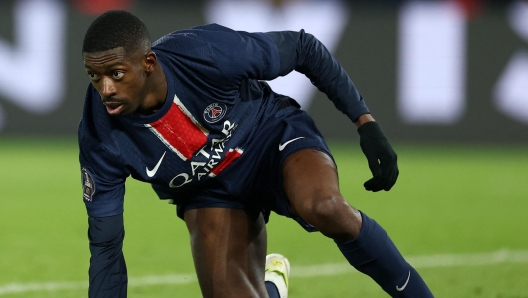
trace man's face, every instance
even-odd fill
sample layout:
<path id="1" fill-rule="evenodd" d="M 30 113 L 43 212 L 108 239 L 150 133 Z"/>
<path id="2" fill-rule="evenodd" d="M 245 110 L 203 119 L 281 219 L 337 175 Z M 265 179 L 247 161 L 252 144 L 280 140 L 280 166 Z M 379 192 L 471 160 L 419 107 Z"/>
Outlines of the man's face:
<path id="1" fill-rule="evenodd" d="M 90 53 L 83 52 L 84 64 L 89 77 L 93 86 L 99 93 L 108 113 L 113 116 L 123 116 L 132 114 L 138 110 L 145 100 L 146 90 L 146 80 L 147 74 L 144 70 L 143 65 L 143 59 L 145 56 L 140 49 L 134 53 L 126 53 L 124 47 L 120 47 L 109 50 L 100 52 Z"/>

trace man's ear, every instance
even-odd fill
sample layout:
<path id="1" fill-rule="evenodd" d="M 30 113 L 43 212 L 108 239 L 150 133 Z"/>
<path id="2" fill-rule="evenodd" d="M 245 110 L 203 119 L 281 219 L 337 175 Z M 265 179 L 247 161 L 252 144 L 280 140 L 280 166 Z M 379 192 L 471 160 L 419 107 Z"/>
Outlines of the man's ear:
<path id="1" fill-rule="evenodd" d="M 143 63 L 143 67 L 146 73 L 150 73 L 149 74 L 153 72 L 157 64 L 157 58 L 156 54 L 152 51 L 150 51 L 144 56 Z"/>

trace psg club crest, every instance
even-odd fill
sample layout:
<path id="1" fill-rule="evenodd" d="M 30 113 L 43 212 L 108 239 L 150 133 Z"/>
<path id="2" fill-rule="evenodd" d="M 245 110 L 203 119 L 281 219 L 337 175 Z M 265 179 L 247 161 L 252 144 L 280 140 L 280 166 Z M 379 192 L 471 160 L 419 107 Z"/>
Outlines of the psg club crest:
<path id="1" fill-rule="evenodd" d="M 83 197 L 85 201 L 90 202 L 92 201 L 92 196 L 95 191 L 95 185 L 93 179 L 86 169 L 82 167 L 82 181 L 83 193 Z"/>
<path id="2" fill-rule="evenodd" d="M 204 118 L 207 122 L 212 123 L 214 123 L 222 119 L 226 113 L 227 112 L 227 108 L 225 104 L 221 103 L 213 103 L 208 106 L 204 111 Z"/>

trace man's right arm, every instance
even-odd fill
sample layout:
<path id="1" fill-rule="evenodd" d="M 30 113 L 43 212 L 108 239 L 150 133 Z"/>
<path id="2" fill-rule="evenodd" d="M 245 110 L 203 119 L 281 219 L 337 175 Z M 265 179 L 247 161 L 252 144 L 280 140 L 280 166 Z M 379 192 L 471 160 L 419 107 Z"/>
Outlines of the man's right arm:
<path id="1" fill-rule="evenodd" d="M 125 180 L 130 174 L 127 169 L 120 147 L 115 144 L 112 138 L 116 130 L 110 117 L 101 103 L 101 99 L 97 91 L 89 83 L 86 95 L 82 118 L 78 127 L 79 158 L 82 188 L 82 200 L 86 208 L 88 217 L 88 227 L 89 249 L 91 254 L 89 272 L 89 284 L 88 297 L 93 298 L 115 298 L 126 297 L 127 291 L 127 272 L 122 249 L 124 236 L 123 210 L 125 190 Z"/>
<path id="2" fill-rule="evenodd" d="M 122 249 L 123 245 L 124 233 L 123 214 L 106 217 L 88 217 L 89 228 L 88 231 L 90 254 L 91 253 L 89 273 L 89 298 L 125 298 L 127 295 L 127 270 Z"/>

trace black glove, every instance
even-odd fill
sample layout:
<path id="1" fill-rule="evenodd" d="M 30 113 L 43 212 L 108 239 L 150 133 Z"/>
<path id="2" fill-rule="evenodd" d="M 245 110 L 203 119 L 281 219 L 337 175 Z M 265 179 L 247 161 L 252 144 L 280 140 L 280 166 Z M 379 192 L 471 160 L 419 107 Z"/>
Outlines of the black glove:
<path id="1" fill-rule="evenodd" d="M 360 136 L 360 146 L 368 161 L 369 167 L 374 177 L 364 183 L 364 186 L 367 191 L 377 192 L 381 190 L 389 191 L 396 182 L 399 172 L 397 165 L 397 156 L 389 143 L 380 126 L 376 121 L 363 123 L 357 130 Z"/>

